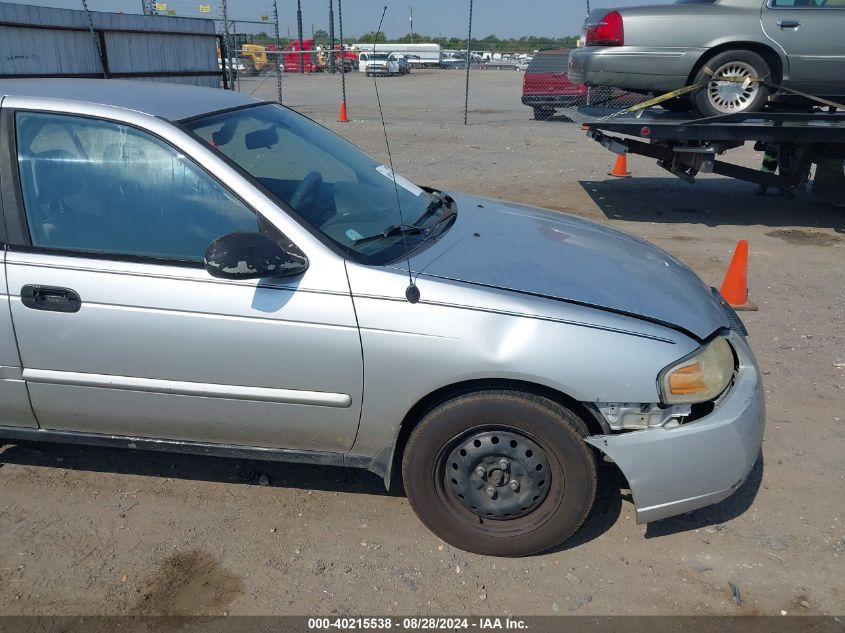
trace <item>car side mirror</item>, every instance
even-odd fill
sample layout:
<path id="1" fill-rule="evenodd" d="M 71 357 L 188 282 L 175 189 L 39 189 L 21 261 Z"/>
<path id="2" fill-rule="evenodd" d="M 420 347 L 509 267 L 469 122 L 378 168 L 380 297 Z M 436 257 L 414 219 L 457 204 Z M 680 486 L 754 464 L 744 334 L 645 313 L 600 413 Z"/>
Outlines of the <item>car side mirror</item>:
<path id="1" fill-rule="evenodd" d="M 204 261 L 205 268 L 212 276 L 223 279 L 254 279 L 264 277 L 280 277 L 293 276 L 303 273 L 308 267 L 308 259 L 302 255 L 289 252 L 269 237 L 260 232 L 234 232 L 222 236 L 210 244 L 206 251 Z"/>

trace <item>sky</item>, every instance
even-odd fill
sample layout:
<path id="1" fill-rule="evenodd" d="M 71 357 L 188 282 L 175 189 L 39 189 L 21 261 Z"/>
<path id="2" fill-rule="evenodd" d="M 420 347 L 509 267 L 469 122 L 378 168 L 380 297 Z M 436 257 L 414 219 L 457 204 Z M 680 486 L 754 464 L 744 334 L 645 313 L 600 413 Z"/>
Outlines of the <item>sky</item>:
<path id="1" fill-rule="evenodd" d="M 383 29 L 389 37 L 399 37 L 409 32 L 409 7 L 413 8 L 414 32 L 434 36 L 466 38 L 469 0 L 342 0 L 345 38 L 376 30 L 384 8 L 388 7 Z M 549 37 L 560 37 L 579 34 L 586 12 L 586 0 L 473 0 L 473 37 L 481 38 L 493 34 L 504 38 L 531 35 Z M 158 0 L 164 2 L 181 17 L 221 17 L 221 0 Z M 261 21 L 262 14 L 272 19 L 272 0 L 227 0 L 230 19 Z M 324 0 L 301 0 L 304 36 L 308 36 L 312 28 L 328 30 L 328 2 Z M 142 0 L 87 0 L 90 10 L 142 13 Z M 296 0 L 278 0 L 281 35 L 296 34 Z M 26 4 L 78 9 L 82 8 L 82 0 L 29 0 L 15 4 Z M 589 0 L 592 8 L 645 4 L 645 0 Z M 271 23 L 266 27 L 241 23 L 237 31 L 272 31 Z M 200 13 L 199 5 L 210 5 L 211 14 Z M 648 4 L 667 4 L 672 0 L 648 0 Z M 337 20 L 337 0 L 334 0 L 335 19 Z"/>

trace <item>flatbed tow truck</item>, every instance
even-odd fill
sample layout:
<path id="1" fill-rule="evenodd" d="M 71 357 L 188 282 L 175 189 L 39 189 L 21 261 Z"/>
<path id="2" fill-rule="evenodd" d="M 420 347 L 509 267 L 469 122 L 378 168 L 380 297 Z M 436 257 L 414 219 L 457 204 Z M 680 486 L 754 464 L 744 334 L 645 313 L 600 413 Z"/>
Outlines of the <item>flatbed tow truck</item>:
<path id="1" fill-rule="evenodd" d="M 588 136 L 613 152 L 634 154 L 656 159 L 661 167 L 691 184 L 699 173 L 712 173 L 778 189 L 788 195 L 807 186 L 813 165 L 815 169 L 811 190 L 814 197 L 837 206 L 845 206 L 845 112 L 816 109 L 802 112 L 766 112 L 726 115 L 708 118 L 699 118 L 649 108 L 636 113 L 619 113 L 600 108 L 580 108 L 579 117 Z M 721 158 L 730 150 L 743 146 L 747 142 L 754 142 L 756 149 L 765 151 L 779 162 L 777 172 L 758 170 L 726 162 Z"/>

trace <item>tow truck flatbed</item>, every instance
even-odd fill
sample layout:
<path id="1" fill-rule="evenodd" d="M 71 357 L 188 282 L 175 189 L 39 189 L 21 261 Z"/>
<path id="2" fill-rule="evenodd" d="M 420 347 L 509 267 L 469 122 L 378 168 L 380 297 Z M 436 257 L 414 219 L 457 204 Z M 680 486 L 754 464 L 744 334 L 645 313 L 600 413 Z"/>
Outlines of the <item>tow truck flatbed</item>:
<path id="1" fill-rule="evenodd" d="M 703 118 L 651 109 L 619 115 L 613 111 L 596 108 L 581 108 L 579 114 L 588 136 L 617 154 L 628 153 L 655 158 L 660 166 L 691 184 L 699 172 L 717 174 L 779 189 L 788 193 L 807 184 L 812 166 L 816 166 L 812 195 L 837 205 L 845 205 L 845 113 L 815 110 L 811 112 L 764 112 Z M 743 146 L 747 142 L 754 142 L 756 147 L 776 157 L 778 162 L 777 173 L 731 164 L 720 159 L 728 150 Z"/>

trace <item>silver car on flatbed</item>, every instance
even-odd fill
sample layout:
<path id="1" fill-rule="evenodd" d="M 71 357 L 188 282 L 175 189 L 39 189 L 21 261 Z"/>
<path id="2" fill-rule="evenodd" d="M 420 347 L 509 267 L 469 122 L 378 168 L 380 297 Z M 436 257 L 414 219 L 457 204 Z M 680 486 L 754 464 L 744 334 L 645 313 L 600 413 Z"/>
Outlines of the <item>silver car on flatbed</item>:
<path id="1" fill-rule="evenodd" d="M 652 521 L 721 501 L 740 487 L 759 455 L 764 425 L 764 398 L 760 375 L 737 315 L 685 265 L 641 239 L 576 217 L 479 197 L 420 188 L 324 128 L 285 107 L 222 90 L 148 83 L 95 80 L 0 81 L 0 183 L 4 269 L 0 315 L 0 439 L 8 443 L 40 440 L 362 467 L 385 479 L 401 468 L 406 494 L 422 521 L 444 540 L 470 551 L 511 556 L 542 552 L 573 535 L 590 511 L 597 485 L 596 463 L 602 453 L 617 464 L 630 484 L 639 522 Z"/>
<path id="2" fill-rule="evenodd" d="M 845 47 L 841 41 L 845 30 L 845 0 L 679 0 L 675 4 L 594 10 L 586 21 L 584 37 L 586 46 L 571 53 L 569 77 L 573 82 L 596 86 L 613 86 L 633 91 L 667 93 L 689 85 L 706 86 L 689 95 L 663 103 L 669 110 L 689 110 L 691 106 L 706 116 L 759 111 L 773 93 L 768 86 L 745 79 L 761 78 L 768 83 L 819 96 L 845 96 Z"/>

